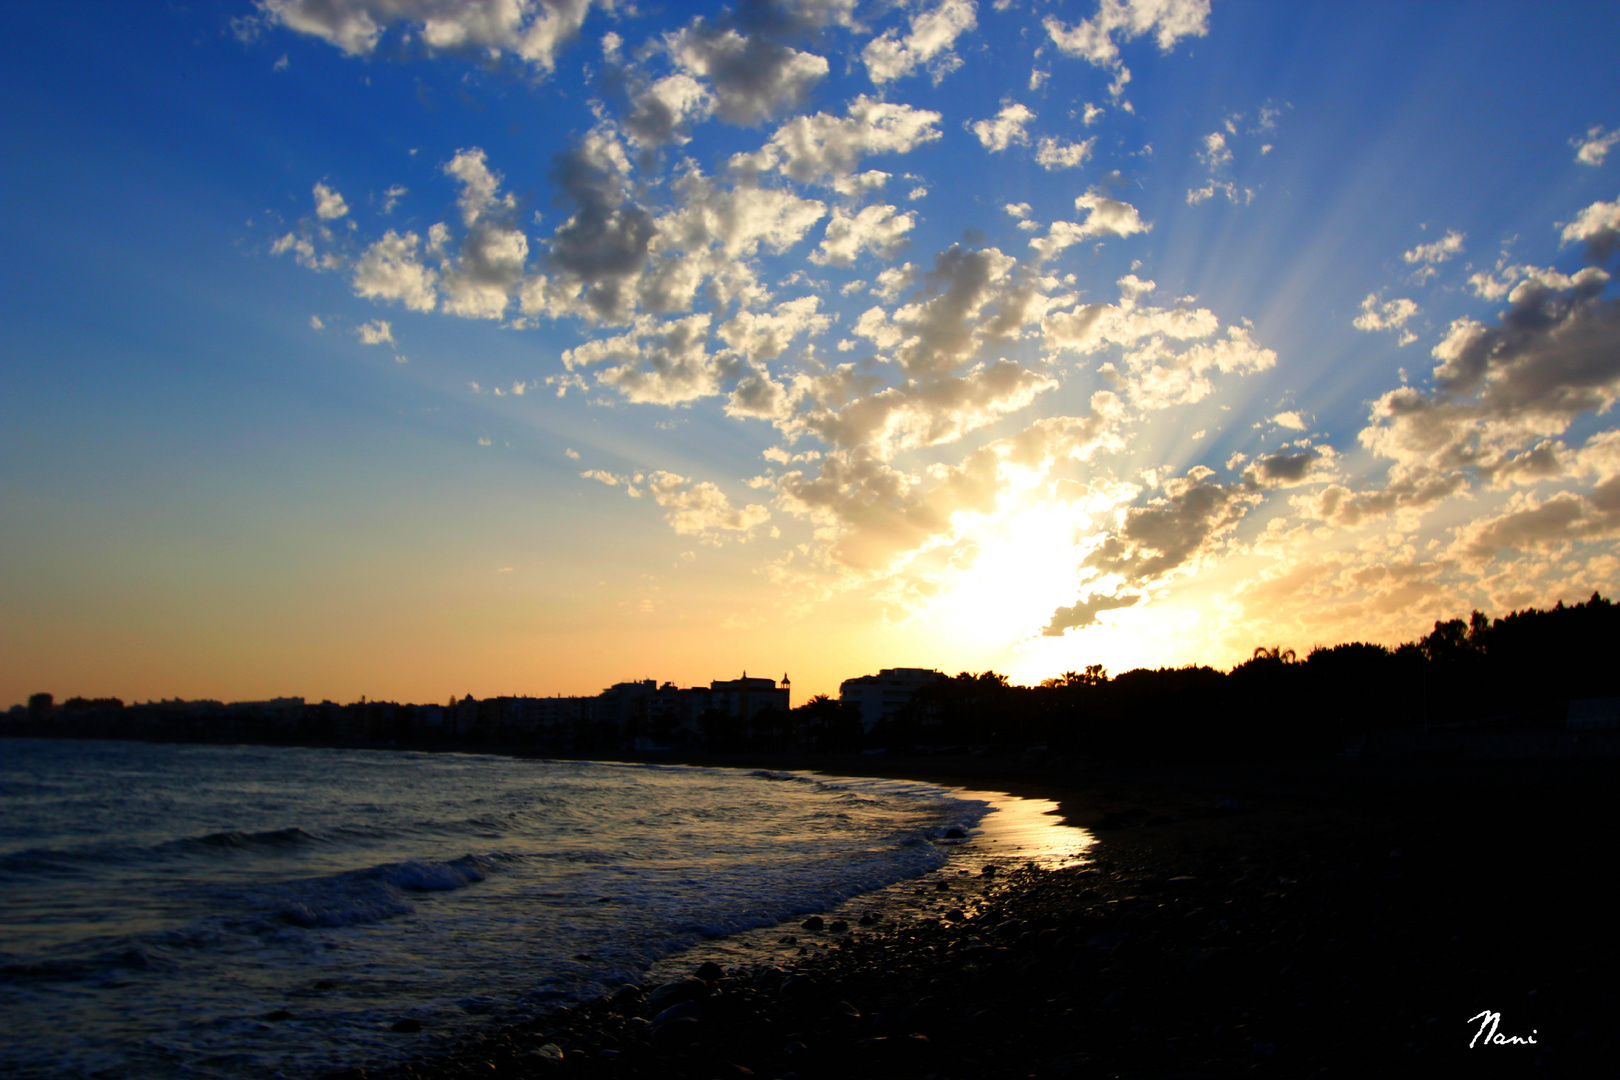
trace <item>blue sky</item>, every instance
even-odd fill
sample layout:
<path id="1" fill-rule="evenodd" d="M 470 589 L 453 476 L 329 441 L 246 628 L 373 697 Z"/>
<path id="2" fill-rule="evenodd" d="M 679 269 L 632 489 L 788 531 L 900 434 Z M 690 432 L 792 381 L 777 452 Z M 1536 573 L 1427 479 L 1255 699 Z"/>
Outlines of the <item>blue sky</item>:
<path id="1" fill-rule="evenodd" d="M 1620 12 L 1611 4 L 1341 4 L 772 0 L 725 6 L 510 0 L 225 0 L 173 5 L 23 6 L 4 48 L 8 274 L 0 479 L 9 533 L 0 579 L 8 701 L 30 693 L 434 700 L 456 693 L 591 693 L 612 681 L 793 673 L 796 699 L 883 665 L 994 668 L 1027 682 L 1071 668 L 1239 661 L 1257 646 L 1410 639 L 1438 618 L 1611 594 L 1620 575 L 1619 317 L 1612 282 L 1620 217 Z"/>

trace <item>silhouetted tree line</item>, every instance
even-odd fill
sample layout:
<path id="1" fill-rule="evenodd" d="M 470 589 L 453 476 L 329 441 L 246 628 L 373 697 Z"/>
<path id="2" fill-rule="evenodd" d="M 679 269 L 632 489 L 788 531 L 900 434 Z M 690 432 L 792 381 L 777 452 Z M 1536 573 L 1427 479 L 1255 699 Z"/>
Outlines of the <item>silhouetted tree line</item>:
<path id="1" fill-rule="evenodd" d="M 1017 686 L 993 670 L 941 678 L 917 691 L 901 712 L 866 731 L 858 707 L 820 695 L 787 712 L 768 710 L 746 718 L 709 710 L 691 728 L 666 717 L 625 717 L 615 721 L 586 713 L 575 722 L 522 731 L 510 725 L 504 698 L 452 700 L 430 726 L 427 713 L 441 707 L 375 702 L 303 704 L 298 698 L 238 707 L 212 702 L 162 702 L 126 707 L 120 700 L 72 698 L 56 707 L 50 694 L 36 694 L 5 717 L 10 733 L 93 737 L 338 743 L 510 747 L 545 753 L 629 754 L 659 750 L 708 753 L 849 754 L 873 750 L 1030 749 L 1094 758 L 1246 758 L 1320 756 L 1339 752 L 1348 736 L 1381 730 L 1468 724 L 1524 729 L 1561 727 L 1569 700 L 1620 695 L 1620 608 L 1596 593 L 1584 604 L 1518 611 L 1494 620 L 1475 610 L 1468 620 L 1437 621 L 1429 635 L 1393 648 L 1361 642 L 1315 647 L 1301 660 L 1292 649 L 1265 645 L 1227 673 L 1205 666 L 1132 670 L 1111 678 L 1098 664 L 1029 686 Z"/>
<path id="2" fill-rule="evenodd" d="M 919 690 L 898 717 L 874 730 L 870 740 L 881 746 L 1044 746 L 1052 752 L 1111 758 L 1241 758 L 1317 756 L 1339 752 L 1348 736 L 1370 731 L 1466 723 L 1507 728 L 1561 727 L 1569 700 L 1620 695 L 1620 666 L 1614 659 L 1620 640 L 1620 608 L 1596 593 L 1585 604 L 1519 611 L 1493 620 L 1475 610 L 1470 618 L 1436 622 L 1430 634 L 1392 649 L 1365 641 L 1317 647 L 1301 660 L 1291 648 L 1263 647 L 1226 674 L 1206 666 L 1131 670 L 1113 678 L 1097 665 L 1028 687 L 1015 686 L 997 672 L 962 673 Z"/>

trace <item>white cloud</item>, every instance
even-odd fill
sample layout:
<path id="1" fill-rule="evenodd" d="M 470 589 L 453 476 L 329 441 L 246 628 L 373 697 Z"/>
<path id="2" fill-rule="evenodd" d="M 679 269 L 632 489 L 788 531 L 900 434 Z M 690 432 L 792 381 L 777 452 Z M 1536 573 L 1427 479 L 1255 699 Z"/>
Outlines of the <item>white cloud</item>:
<path id="1" fill-rule="evenodd" d="M 1165 343 L 1164 336 L 1155 336 L 1123 356 L 1130 375 L 1124 387 L 1133 404 L 1152 410 L 1200 401 L 1214 391 L 1211 372 L 1240 375 L 1269 369 L 1276 365 L 1276 353 L 1257 344 L 1246 327 L 1227 326 L 1224 338 L 1198 343 L 1178 352 Z M 1165 336 L 1191 337 L 1212 335 L 1216 329 L 1213 316 L 1204 309 L 1190 312 L 1183 309 L 1158 312 L 1139 318 L 1131 329 L 1139 334 L 1149 327 L 1165 331 Z"/>
<path id="2" fill-rule="evenodd" d="M 1218 132 L 1213 132 L 1204 137 L 1202 150 L 1197 155 L 1201 163 L 1211 170 L 1218 170 L 1230 165 L 1233 160 L 1233 152 L 1227 147 L 1225 134 Z"/>
<path id="3" fill-rule="evenodd" d="M 1091 155 L 1096 139 L 1095 137 L 1076 143 L 1065 143 L 1049 136 L 1039 139 L 1035 161 L 1048 170 L 1077 167 L 1085 162 Z"/>
<path id="4" fill-rule="evenodd" d="M 905 245 L 907 235 L 916 223 L 912 214 L 899 214 L 893 205 L 870 205 L 851 216 L 841 207 L 835 209 L 820 246 L 810 257 L 810 261 L 818 265 L 851 266 L 862 250 L 873 252 L 884 259 L 892 259 Z"/>
<path id="5" fill-rule="evenodd" d="M 1294 430 L 1302 431 L 1306 429 L 1306 424 L 1297 411 L 1288 411 L 1278 413 L 1271 417 L 1271 423 Z"/>
<path id="6" fill-rule="evenodd" d="M 797 117 L 784 124 L 758 152 L 734 156 L 730 166 L 743 173 L 776 171 L 802 183 L 825 182 L 849 176 L 863 156 L 880 153 L 904 153 L 942 136 L 936 125 L 942 114 L 901 104 L 884 102 L 861 95 L 848 104 L 844 118 L 825 113 Z"/>
<path id="7" fill-rule="evenodd" d="M 956 377 L 929 377 L 859 398 L 838 410 L 816 410 L 803 421 L 806 428 L 834 447 L 859 448 L 885 461 L 901 450 L 953 442 L 1011 412 L 1026 408 L 1038 395 L 1057 386 L 1053 379 L 1003 359 L 992 365 Z"/>
<path id="8" fill-rule="evenodd" d="M 1466 234 L 1450 229 L 1442 239 L 1426 245 L 1420 245 L 1404 253 L 1403 258 L 1408 264 L 1424 264 L 1431 265 L 1445 262 L 1462 251 Z"/>
<path id="9" fill-rule="evenodd" d="M 480 147 L 460 150 L 442 171 L 460 182 L 461 188 L 458 204 L 467 231 L 457 259 L 444 259 L 440 269 L 444 311 L 465 317 L 497 319 L 503 316 L 513 293 L 522 281 L 528 253 L 528 239 L 513 223 L 517 204 L 513 195 L 499 193 L 503 177 L 488 167 L 486 154 Z M 441 248 L 448 236 L 443 230 L 431 234 L 433 249 Z"/>
<path id="10" fill-rule="evenodd" d="M 313 188 L 317 216 L 323 220 L 335 220 L 348 214 L 348 207 L 341 194 L 321 183 L 316 183 Z"/>
<path id="11" fill-rule="evenodd" d="M 1042 21 L 1053 44 L 1063 53 L 1084 59 L 1096 66 L 1112 70 L 1116 77 L 1109 93 L 1118 100 L 1132 77 L 1121 61 L 1118 45 L 1152 33 L 1161 51 L 1168 52 L 1182 37 L 1202 37 L 1208 33 L 1209 0 L 1099 0 L 1096 15 L 1070 28 L 1054 16 L 1048 16 Z"/>
<path id="12" fill-rule="evenodd" d="M 667 510 L 666 519 L 677 534 L 710 536 L 723 533 L 734 533 L 745 537 L 770 520 L 770 513 L 764 506 L 752 505 L 733 507 L 723 492 L 712 482 L 694 482 L 677 474 L 658 470 L 647 477 L 648 490 L 658 504 Z"/>
<path id="13" fill-rule="evenodd" d="M 1036 115 L 1021 103 L 1012 103 L 1003 107 L 994 119 L 979 120 L 968 125 L 984 147 L 994 153 L 1003 151 L 1013 143 L 1027 145 L 1029 140 L 1025 127 Z"/>
<path id="14" fill-rule="evenodd" d="M 1396 330 L 1401 331 L 1400 344 L 1404 346 L 1416 338 L 1411 332 L 1402 330 L 1406 323 L 1418 313 L 1418 307 L 1412 299 L 1401 298 L 1380 302 L 1376 294 L 1369 294 L 1361 304 L 1361 314 L 1355 317 L 1351 325 L 1362 331 Z"/>
<path id="15" fill-rule="evenodd" d="M 724 382 L 741 374 L 737 359 L 708 352 L 707 343 L 712 316 L 708 312 L 662 321 L 642 317 L 631 331 L 619 337 L 593 340 L 561 354 L 565 365 L 571 371 L 590 365 L 603 365 L 596 375 L 597 383 L 612 387 L 633 403 L 675 405 L 724 393 Z"/>
<path id="16" fill-rule="evenodd" d="M 1204 308 L 1146 306 L 1140 301 L 1156 287 L 1129 274 L 1120 280 L 1121 298 L 1117 304 L 1093 303 L 1047 313 L 1040 327 L 1046 349 L 1091 354 L 1116 345 L 1128 350 L 1121 355 L 1127 375 L 1116 374 L 1126 395 L 1139 407 L 1152 410 L 1199 401 L 1214 391 L 1212 373 L 1243 375 L 1275 366 L 1276 352 L 1259 346 L 1245 327 L 1229 326 L 1219 338 L 1220 324 L 1214 313 Z M 1172 347 L 1170 341 L 1196 341 L 1190 347 Z"/>
<path id="17" fill-rule="evenodd" d="M 892 29 L 870 41 L 861 55 L 872 81 L 880 85 L 909 74 L 920 65 L 935 62 L 936 80 L 956 66 L 949 50 L 960 35 L 976 28 L 976 5 L 970 0 L 941 0 L 935 7 L 909 17 L 910 33 L 902 37 Z"/>
<path id="18" fill-rule="evenodd" d="M 311 328 L 318 331 L 324 329 L 324 323 L 317 314 L 310 317 L 310 324 Z"/>
<path id="19" fill-rule="evenodd" d="M 1045 347 L 1053 352 L 1062 350 L 1090 354 L 1111 345 L 1132 346 L 1144 339 L 1154 337 L 1188 340 L 1211 336 L 1219 330 L 1219 320 L 1208 309 L 1158 308 L 1141 305 L 1141 299 L 1156 289 L 1156 283 L 1128 275 L 1117 281 L 1122 296 L 1117 304 L 1097 303 L 1078 305 L 1070 309 L 1053 311 L 1046 316 L 1041 327 Z"/>
<path id="20" fill-rule="evenodd" d="M 354 292 L 359 296 L 388 301 L 399 301 L 412 311 L 431 311 L 437 304 L 436 285 L 438 274 L 422 263 L 416 254 L 421 240 L 413 231 L 401 235 L 390 229 L 383 237 L 368 247 L 355 267 L 353 279 Z"/>
<path id="21" fill-rule="evenodd" d="M 324 225 L 313 225 L 307 219 L 298 232 L 290 232 L 273 241 L 269 252 L 274 255 L 281 255 L 290 251 L 299 265 L 315 271 L 329 271 L 343 266 L 343 259 L 334 251 L 319 253 L 312 238 L 319 238 L 324 243 L 331 243 L 333 238 Z"/>
<path id="22" fill-rule="evenodd" d="M 298 32 L 315 36 L 351 55 L 368 55 L 375 51 L 387 28 L 401 22 L 428 47 L 441 50 L 487 50 L 493 54 L 510 53 L 543 70 L 550 71 L 561 48 L 579 32 L 592 0 L 540 0 L 536 3 L 505 0 L 264 0 L 259 3 L 267 18 Z"/>
<path id="23" fill-rule="evenodd" d="M 512 195 L 499 196 L 499 188 L 503 178 L 488 168 L 486 151 L 477 147 L 461 150 L 442 168 L 445 174 L 455 178 L 461 183 L 462 189 L 458 202 L 465 226 L 472 227 L 483 217 L 491 213 L 508 213 L 516 206 Z"/>
<path id="24" fill-rule="evenodd" d="M 392 335 L 390 322 L 383 320 L 374 320 L 357 326 L 355 332 L 364 345 L 394 344 L 395 340 Z"/>
<path id="25" fill-rule="evenodd" d="M 1235 204 L 1241 201 L 1247 203 L 1253 201 L 1254 189 L 1243 189 L 1243 199 L 1239 199 L 1237 186 L 1232 181 L 1220 181 L 1212 179 L 1201 189 L 1189 189 L 1186 196 L 1187 205 L 1198 205 L 1210 199 L 1218 192 L 1223 193 L 1229 201 Z"/>
<path id="26" fill-rule="evenodd" d="M 917 279 L 917 268 L 908 262 L 900 266 L 887 269 L 879 273 L 876 284 L 872 290 L 873 294 L 884 300 L 893 301 L 906 289 L 911 287 Z"/>
<path id="27" fill-rule="evenodd" d="M 1081 240 L 1095 236 L 1114 236 L 1122 238 L 1138 233 L 1151 231 L 1152 225 L 1142 221 L 1136 207 L 1093 191 L 1075 198 L 1076 209 L 1088 211 L 1085 220 L 1080 223 L 1061 221 L 1053 222 L 1049 227 L 1047 236 L 1030 240 L 1030 246 L 1036 250 L 1039 258 L 1044 261 Z"/>
<path id="28" fill-rule="evenodd" d="M 1053 43 L 1064 53 L 1085 59 L 1097 66 L 1108 66 L 1118 62 L 1119 54 L 1115 38 L 1127 42 L 1153 32 L 1161 51 L 1169 51 L 1181 37 L 1201 37 L 1208 33 L 1209 0 L 1099 0 L 1097 14 L 1069 29 L 1054 17 L 1046 17 L 1044 24 Z"/>
<path id="29" fill-rule="evenodd" d="M 1620 139 L 1620 128 L 1606 133 L 1601 125 L 1590 127 L 1585 135 L 1572 138 L 1569 143 L 1577 149 L 1576 159 L 1579 163 L 1595 166 L 1602 165 L 1608 152 Z"/>
<path id="30" fill-rule="evenodd" d="M 615 487 L 623 486 L 633 499 L 648 494 L 667 512 L 665 518 L 677 534 L 700 537 L 713 542 L 725 536 L 745 540 L 770 520 L 770 512 L 760 504 L 733 508 L 726 495 L 714 484 L 706 481 L 696 482 L 678 474 L 660 470 L 645 474 L 619 475 L 604 470 L 592 469 L 580 473 L 581 477 Z"/>
<path id="31" fill-rule="evenodd" d="M 1620 197 L 1614 202 L 1595 202 L 1582 210 L 1575 220 L 1569 223 L 1562 229 L 1561 238 L 1564 243 L 1585 242 L 1593 258 L 1602 261 L 1614 252 L 1620 239 Z"/>
<path id="32" fill-rule="evenodd" d="M 802 336 L 816 336 L 826 332 L 832 325 L 832 317 L 820 311 L 820 297 L 811 295 L 784 302 L 769 312 L 742 311 L 720 326 L 718 334 L 728 347 L 754 364 L 777 359 L 785 352 L 793 339 Z"/>
<path id="33" fill-rule="evenodd" d="M 680 202 L 676 211 L 657 220 L 661 245 L 691 253 L 716 245 L 730 259 L 753 257 L 762 246 L 779 255 L 800 241 L 810 228 L 826 214 L 826 205 L 818 200 L 805 199 L 785 190 L 742 182 L 726 188 L 693 169 L 675 183 Z"/>

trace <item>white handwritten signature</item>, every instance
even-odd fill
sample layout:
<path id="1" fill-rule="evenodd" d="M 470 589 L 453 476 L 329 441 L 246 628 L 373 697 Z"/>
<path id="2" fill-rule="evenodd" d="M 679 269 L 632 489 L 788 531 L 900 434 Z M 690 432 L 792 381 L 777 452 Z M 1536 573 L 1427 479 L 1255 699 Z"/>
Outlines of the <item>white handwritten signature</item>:
<path id="1" fill-rule="evenodd" d="M 1531 1036 L 1505 1036 L 1499 1033 L 1498 1029 L 1501 1019 L 1501 1013 L 1486 1010 L 1469 1019 L 1469 1023 L 1479 1022 L 1479 1027 L 1473 1039 L 1469 1044 L 1469 1048 L 1473 1048 L 1483 1040 L 1483 1045 L 1536 1045 L 1535 1033 L 1537 1029 L 1532 1029 Z"/>

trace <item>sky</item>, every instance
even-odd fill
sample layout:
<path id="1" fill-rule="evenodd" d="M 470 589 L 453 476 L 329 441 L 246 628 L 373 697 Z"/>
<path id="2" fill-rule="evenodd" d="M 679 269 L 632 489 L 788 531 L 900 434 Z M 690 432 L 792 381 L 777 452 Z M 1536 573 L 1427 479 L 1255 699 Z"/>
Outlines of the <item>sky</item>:
<path id="1" fill-rule="evenodd" d="M 593 694 L 613 682 L 791 675 L 795 703 L 885 666 L 999 671 L 1021 684 L 1083 668 L 1239 663 L 1259 647 L 1412 640 L 1441 619 L 1613 595 L 1620 580 L 1620 259 L 1620 4 L 1247 2 L 1215 0 L 749 0 L 725 6 L 586 0 L 174 0 L 163 4 L 18 5 L 0 50 L 6 250 L 0 345 L 0 706 L 30 695 L 436 701 L 458 694 Z"/>

